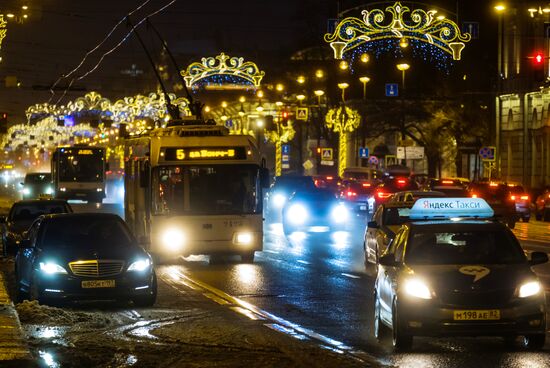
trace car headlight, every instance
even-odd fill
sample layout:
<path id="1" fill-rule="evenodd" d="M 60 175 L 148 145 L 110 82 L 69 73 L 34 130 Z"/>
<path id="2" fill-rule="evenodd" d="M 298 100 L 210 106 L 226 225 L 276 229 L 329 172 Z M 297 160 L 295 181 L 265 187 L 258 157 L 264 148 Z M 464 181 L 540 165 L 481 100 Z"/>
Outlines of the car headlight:
<path id="1" fill-rule="evenodd" d="M 23 188 L 22 193 L 25 195 L 29 195 L 31 192 L 29 188 Z"/>
<path id="2" fill-rule="evenodd" d="M 51 262 L 40 262 L 39 265 L 41 271 L 48 274 L 67 274 L 67 271 L 61 266 L 55 263 Z"/>
<path id="3" fill-rule="evenodd" d="M 185 235 L 183 231 L 177 228 L 171 228 L 164 231 L 162 235 L 162 242 L 164 247 L 170 250 L 175 251 L 180 250 L 183 246 L 185 242 Z"/>
<path id="4" fill-rule="evenodd" d="M 404 286 L 404 290 L 406 294 L 415 297 L 423 299 L 430 299 L 432 298 L 430 290 L 426 284 L 421 280 L 414 278 L 413 279 L 409 279 L 405 281 Z"/>
<path id="5" fill-rule="evenodd" d="M 66 190 L 66 188 L 65 187 L 61 187 L 60 189 L 59 187 L 60 191 L 65 192 Z"/>
<path id="6" fill-rule="evenodd" d="M 305 222 L 308 216 L 308 213 L 306 209 L 303 205 L 299 204 L 293 204 L 288 210 L 286 215 L 287 215 L 289 221 L 296 225 L 302 224 Z"/>
<path id="7" fill-rule="evenodd" d="M 49 195 L 53 194 L 53 188 L 51 187 L 47 187 L 45 191 L 45 194 Z"/>
<path id="8" fill-rule="evenodd" d="M 252 233 L 248 232 L 242 232 L 240 233 L 236 233 L 235 238 L 235 243 L 241 245 L 249 245 L 251 244 L 253 240 L 253 236 Z"/>
<path id="9" fill-rule="evenodd" d="M 139 272 L 147 270 L 151 265 L 151 263 L 149 259 L 145 258 L 146 259 L 142 259 L 132 262 L 128 268 L 128 271 L 139 271 Z"/>
<path id="10" fill-rule="evenodd" d="M 333 208 L 332 213 L 332 218 L 334 222 L 338 223 L 342 223 L 348 220 L 348 215 L 349 217 L 348 209 L 342 204 L 340 204 Z"/>
<path id="11" fill-rule="evenodd" d="M 276 193 L 273 197 L 273 204 L 275 207 L 282 208 L 286 201 L 286 196 L 280 193 Z"/>
<path id="12" fill-rule="evenodd" d="M 520 286 L 518 294 L 520 298 L 524 298 L 532 296 L 540 293 L 541 289 L 541 287 L 540 282 L 536 281 L 532 281 L 523 284 Z"/>

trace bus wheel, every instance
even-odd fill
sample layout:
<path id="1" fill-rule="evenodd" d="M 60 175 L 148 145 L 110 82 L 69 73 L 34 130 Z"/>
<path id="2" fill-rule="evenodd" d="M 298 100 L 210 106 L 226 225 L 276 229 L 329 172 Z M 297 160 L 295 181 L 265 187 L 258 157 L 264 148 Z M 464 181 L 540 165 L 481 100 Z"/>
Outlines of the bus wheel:
<path id="1" fill-rule="evenodd" d="M 242 262 L 247 263 L 252 263 L 254 262 L 255 252 L 253 251 L 251 252 L 243 253 L 241 254 L 241 258 Z"/>

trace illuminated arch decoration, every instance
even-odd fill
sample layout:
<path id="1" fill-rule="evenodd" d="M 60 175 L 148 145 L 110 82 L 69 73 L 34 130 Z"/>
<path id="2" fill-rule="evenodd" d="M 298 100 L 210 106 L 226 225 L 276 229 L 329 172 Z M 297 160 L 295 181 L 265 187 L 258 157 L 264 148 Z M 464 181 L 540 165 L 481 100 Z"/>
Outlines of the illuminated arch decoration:
<path id="1" fill-rule="evenodd" d="M 246 61 L 241 57 L 231 57 L 222 53 L 214 57 L 202 58 L 200 63 L 196 62 L 189 65 L 186 70 L 180 72 L 184 79 L 187 87 L 192 88 L 203 86 L 207 88 L 228 86 L 235 89 L 244 88 L 258 88 L 266 72 L 260 71 L 257 65 L 250 61 Z"/>
<path id="2" fill-rule="evenodd" d="M 357 111 L 345 106 L 338 106 L 340 107 L 330 109 L 327 113 L 325 119 L 327 128 L 328 128 L 339 134 L 339 147 L 338 156 L 339 160 L 338 171 L 338 175 L 342 177 L 347 164 L 347 142 L 348 134 L 354 131 L 359 126 L 361 118 Z"/>
<path id="3" fill-rule="evenodd" d="M 7 31 L 7 23 L 4 19 L 4 15 L 1 15 L 0 13 L 0 50 L 1 48 L 2 42 L 5 37 L 6 37 Z"/>
<path id="4" fill-rule="evenodd" d="M 395 52 L 400 53 L 399 41 L 404 39 L 410 43 L 415 57 L 429 58 L 433 61 L 442 60 L 441 67 L 448 61 L 461 60 L 461 51 L 465 48 L 465 43 L 470 41 L 471 35 L 467 33 L 462 34 L 457 24 L 446 18 L 439 19 L 435 17 L 436 11 L 419 9 L 411 11 L 407 6 L 403 6 L 399 1 L 387 7 L 385 13 L 382 9 L 362 10 L 363 20 L 353 17 L 344 18 L 337 26 L 333 34 L 325 34 L 324 38 L 330 45 L 333 50 L 335 59 L 343 59 L 347 54 L 351 54 L 350 59 L 354 60 L 358 53 L 373 52 L 378 56 L 383 52 Z M 391 16 L 386 19 L 387 14 Z"/>

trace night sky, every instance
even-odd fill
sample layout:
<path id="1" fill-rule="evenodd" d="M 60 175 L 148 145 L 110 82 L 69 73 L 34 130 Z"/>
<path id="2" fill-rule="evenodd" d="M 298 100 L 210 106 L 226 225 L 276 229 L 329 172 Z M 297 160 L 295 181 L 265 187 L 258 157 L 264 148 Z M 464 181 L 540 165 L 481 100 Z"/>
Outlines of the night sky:
<path id="1" fill-rule="evenodd" d="M 336 16 L 337 9 L 346 9 L 361 3 L 352 1 L 317 0 L 295 1 L 291 0 L 263 1 L 196 1 L 176 0 L 174 4 L 150 19 L 166 39 L 181 68 L 203 56 L 212 56 L 222 51 L 256 61 L 268 73 L 278 71 L 295 51 L 312 46 L 326 46 L 321 38 L 326 31 L 326 19 Z M 0 111 L 9 112 L 11 123 L 23 121 L 25 108 L 31 104 L 49 101 L 52 96 L 46 89 L 60 77 L 78 65 L 85 54 L 99 43 L 116 23 L 146 0 L 83 1 L 79 0 L 29 0 L 30 17 L 24 24 L 10 23 L 0 54 L 3 58 L 0 68 L 0 82 L 7 76 L 16 76 L 21 83 L 21 88 L 10 88 L 0 85 Z M 97 70 L 81 80 L 76 80 L 73 85 L 76 89 L 97 90 L 110 99 L 155 89 L 156 82 L 152 70 L 142 48 L 134 36 L 130 36 L 122 46 L 105 58 Z M 96 65 L 101 55 L 120 41 L 129 30 L 124 22 L 100 49 L 93 53 L 74 76 L 79 77 Z M 162 47 L 151 30 L 142 25 L 138 31 L 157 62 Z M 140 10 L 131 16 L 135 23 L 172 1 L 170 0 L 151 0 Z M 56 92 L 51 101 L 63 104 L 85 93 L 85 91 L 70 91 L 63 99 L 61 90 Z M 456 12 L 456 1 L 440 1 L 436 3 Z M 472 14 L 472 9 L 458 7 L 459 13 Z M 59 87 L 67 87 L 70 79 L 60 80 Z M 140 73 L 134 76 L 128 74 L 132 68 Z M 473 15 L 480 12 L 485 8 L 474 10 Z M 171 72 L 176 72 L 170 64 Z"/>

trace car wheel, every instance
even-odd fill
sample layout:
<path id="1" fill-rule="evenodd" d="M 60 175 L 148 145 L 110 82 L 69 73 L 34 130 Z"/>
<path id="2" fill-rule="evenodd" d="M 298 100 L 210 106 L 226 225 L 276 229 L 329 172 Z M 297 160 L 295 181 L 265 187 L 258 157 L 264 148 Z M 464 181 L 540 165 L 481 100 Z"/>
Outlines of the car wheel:
<path id="1" fill-rule="evenodd" d="M 511 348 L 515 347 L 516 339 L 517 339 L 517 335 L 511 334 L 507 335 L 502 336 L 505 346 Z"/>
<path id="2" fill-rule="evenodd" d="M 380 302 L 377 296 L 377 294 L 375 291 L 374 296 L 374 308 L 373 329 L 374 337 L 380 342 L 383 338 L 385 334 L 385 327 L 381 319 L 381 307 Z"/>
<path id="3" fill-rule="evenodd" d="M 523 344 L 527 349 L 534 350 L 538 350 L 542 349 L 545 343 L 545 337 L 546 337 L 544 333 L 540 334 L 535 334 L 525 335 L 523 339 Z"/>
<path id="4" fill-rule="evenodd" d="M 401 351 L 411 349 L 413 341 L 413 336 L 404 334 L 401 330 L 401 326 L 399 320 L 398 310 L 395 300 L 392 307 L 392 344 L 395 350 L 399 350 Z"/>
<path id="5" fill-rule="evenodd" d="M 247 263 L 252 263 L 254 262 L 255 252 L 253 251 L 244 253 L 240 254 L 242 262 Z"/>
<path id="6" fill-rule="evenodd" d="M 151 290 L 149 294 L 142 296 L 136 297 L 132 299 L 133 303 L 136 307 L 150 307 L 154 305 L 156 301 L 157 295 L 157 282 L 156 273 L 153 272 L 153 280 L 151 284 Z"/>

